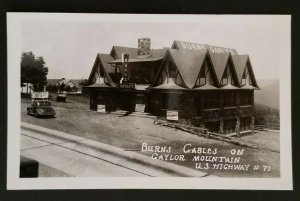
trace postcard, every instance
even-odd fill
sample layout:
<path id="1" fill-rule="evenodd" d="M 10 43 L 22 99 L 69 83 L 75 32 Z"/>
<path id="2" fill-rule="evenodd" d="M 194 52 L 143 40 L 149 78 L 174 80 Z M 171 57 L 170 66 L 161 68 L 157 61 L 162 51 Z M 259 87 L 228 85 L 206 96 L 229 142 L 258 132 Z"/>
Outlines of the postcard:
<path id="1" fill-rule="evenodd" d="M 19 189 L 222 189 L 292 190 L 291 111 L 291 15 L 174 15 L 110 14 L 34 13 L 7 13 L 8 61 L 8 137 L 7 186 L 8 190 Z"/>

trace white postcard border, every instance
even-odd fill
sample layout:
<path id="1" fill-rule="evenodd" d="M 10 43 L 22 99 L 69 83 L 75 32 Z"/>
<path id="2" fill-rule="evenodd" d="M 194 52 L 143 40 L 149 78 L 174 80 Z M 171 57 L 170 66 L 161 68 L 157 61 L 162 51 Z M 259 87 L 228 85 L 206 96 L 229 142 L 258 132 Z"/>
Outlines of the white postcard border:
<path id="1" fill-rule="evenodd" d="M 287 15 L 259 15 L 263 18 L 273 18 L 279 21 L 280 27 L 280 86 L 280 125 L 281 129 L 280 138 L 280 178 L 183 178 L 179 177 L 173 178 L 147 178 L 125 177 L 74 178 L 45 178 L 19 179 L 20 135 L 20 95 L 19 91 L 20 81 L 20 43 L 21 23 L 23 20 L 44 21 L 107 21 L 130 22 L 179 22 L 197 22 L 197 18 L 206 18 L 210 20 L 217 20 L 229 18 L 232 20 L 241 20 L 249 18 L 254 15 L 242 15 L 238 16 L 228 15 L 147 15 L 119 14 L 76 14 L 54 13 L 7 13 L 7 20 L 8 74 L 8 119 L 7 180 L 7 189 L 11 190 L 22 189 L 227 189 L 287 190 L 293 190 L 292 177 L 291 128 L 291 25 L 291 16 Z"/>

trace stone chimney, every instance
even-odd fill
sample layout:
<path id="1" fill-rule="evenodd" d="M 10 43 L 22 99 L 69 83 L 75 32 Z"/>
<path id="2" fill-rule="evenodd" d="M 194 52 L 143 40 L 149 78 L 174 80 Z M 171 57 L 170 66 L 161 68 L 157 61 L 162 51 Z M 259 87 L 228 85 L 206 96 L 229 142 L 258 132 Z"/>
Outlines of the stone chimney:
<path id="1" fill-rule="evenodd" d="M 141 38 L 139 39 L 138 40 L 138 50 L 137 55 L 141 57 L 146 57 L 151 56 L 151 39 L 149 38 Z"/>

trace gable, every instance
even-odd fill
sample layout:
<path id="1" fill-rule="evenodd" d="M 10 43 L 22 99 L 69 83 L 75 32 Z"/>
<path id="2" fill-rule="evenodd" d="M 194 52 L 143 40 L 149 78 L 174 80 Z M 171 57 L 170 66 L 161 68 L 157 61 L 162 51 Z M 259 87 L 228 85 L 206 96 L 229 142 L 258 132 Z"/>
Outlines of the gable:
<path id="1" fill-rule="evenodd" d="M 111 56 L 116 57 L 118 57 L 111 60 L 111 61 L 115 59 L 120 59 L 122 58 L 122 54 L 124 53 L 128 53 L 130 59 L 137 58 L 137 50 L 139 49 L 135 48 L 127 47 L 117 46 L 113 46 L 112 50 L 111 51 Z"/>
<path id="2" fill-rule="evenodd" d="M 250 60 L 249 56 L 247 55 L 232 55 L 232 60 L 234 64 L 237 76 L 239 83 L 240 87 L 241 86 L 245 84 L 243 80 L 242 80 L 245 75 L 245 73 L 249 72 L 249 76 L 250 82 L 251 82 L 253 86 L 258 87 L 257 84 L 255 77 Z"/>
<path id="3" fill-rule="evenodd" d="M 215 84 L 215 76 L 212 65 L 211 65 L 210 61 L 207 56 L 206 56 L 202 65 L 200 69 L 200 71 L 198 75 L 196 83 L 196 87 L 202 86 L 205 85 L 210 85 L 214 86 Z"/>
<path id="4" fill-rule="evenodd" d="M 212 63 L 213 67 L 214 70 L 219 83 L 221 83 L 221 80 L 225 70 L 226 66 L 227 65 L 230 54 L 231 53 L 213 53 L 209 51 L 210 58 Z"/>
<path id="5" fill-rule="evenodd" d="M 155 86 L 160 85 L 165 83 L 165 84 L 169 83 L 169 81 L 179 86 L 183 86 L 184 84 L 183 80 L 170 54 L 170 52 L 167 52 L 162 63 L 160 68 L 154 81 L 152 86 Z"/>
<path id="6" fill-rule="evenodd" d="M 239 85 L 239 83 L 237 79 L 235 68 L 233 64 L 233 62 L 231 58 L 232 57 L 229 57 L 222 77 L 221 84 L 226 85 L 228 84 L 233 85 Z"/>
<path id="7" fill-rule="evenodd" d="M 105 82 L 106 83 L 112 86 L 115 86 L 115 84 L 112 80 L 109 74 L 109 72 L 107 72 L 109 67 L 107 63 L 107 62 L 111 60 L 111 56 L 109 55 L 101 54 L 97 54 L 91 73 L 88 80 L 88 84 L 94 84 L 97 80 L 99 77 L 104 78 Z"/>
<path id="8" fill-rule="evenodd" d="M 239 83 L 241 86 L 242 81 L 242 77 L 245 70 L 246 66 L 249 56 L 247 55 L 232 55 L 232 59 L 236 72 Z"/>
<path id="9" fill-rule="evenodd" d="M 255 76 L 253 70 L 252 65 L 249 58 L 248 59 L 246 64 L 246 68 L 244 69 L 247 69 L 249 73 L 251 84 L 252 85 L 256 87 L 258 87 L 258 84 L 257 84 Z"/>
<path id="10" fill-rule="evenodd" d="M 206 50 L 201 50 L 196 51 L 190 50 L 178 50 L 170 49 L 170 54 L 182 78 L 186 86 L 190 89 L 194 87 L 201 68 L 203 62 L 206 56 L 207 52 Z"/>

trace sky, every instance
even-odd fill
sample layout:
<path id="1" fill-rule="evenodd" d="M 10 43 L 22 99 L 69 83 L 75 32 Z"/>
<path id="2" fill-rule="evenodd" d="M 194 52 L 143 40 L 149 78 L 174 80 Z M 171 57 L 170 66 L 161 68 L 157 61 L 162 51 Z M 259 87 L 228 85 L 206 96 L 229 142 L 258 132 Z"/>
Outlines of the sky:
<path id="1" fill-rule="evenodd" d="M 249 54 L 252 65 L 257 79 L 279 79 L 280 47 L 280 27 L 276 19 L 272 17 L 250 16 L 245 17 L 237 16 L 220 16 L 204 17 L 199 16 L 199 20 L 187 21 L 180 20 L 180 16 L 175 17 L 179 20 L 167 21 L 154 19 L 143 21 L 125 21 L 119 20 L 107 21 L 99 20 L 87 21 L 67 20 L 37 20 L 23 21 L 21 25 L 21 51 L 32 51 L 37 56 L 43 56 L 47 67 L 49 68 L 48 79 L 59 78 L 64 77 L 70 79 L 87 79 L 91 71 L 97 53 L 109 53 L 113 45 L 133 47 L 137 47 L 138 38 L 146 37 L 151 38 L 151 48 L 171 47 L 174 40 L 179 40 L 204 44 L 219 46 L 236 49 L 239 54 Z"/>

